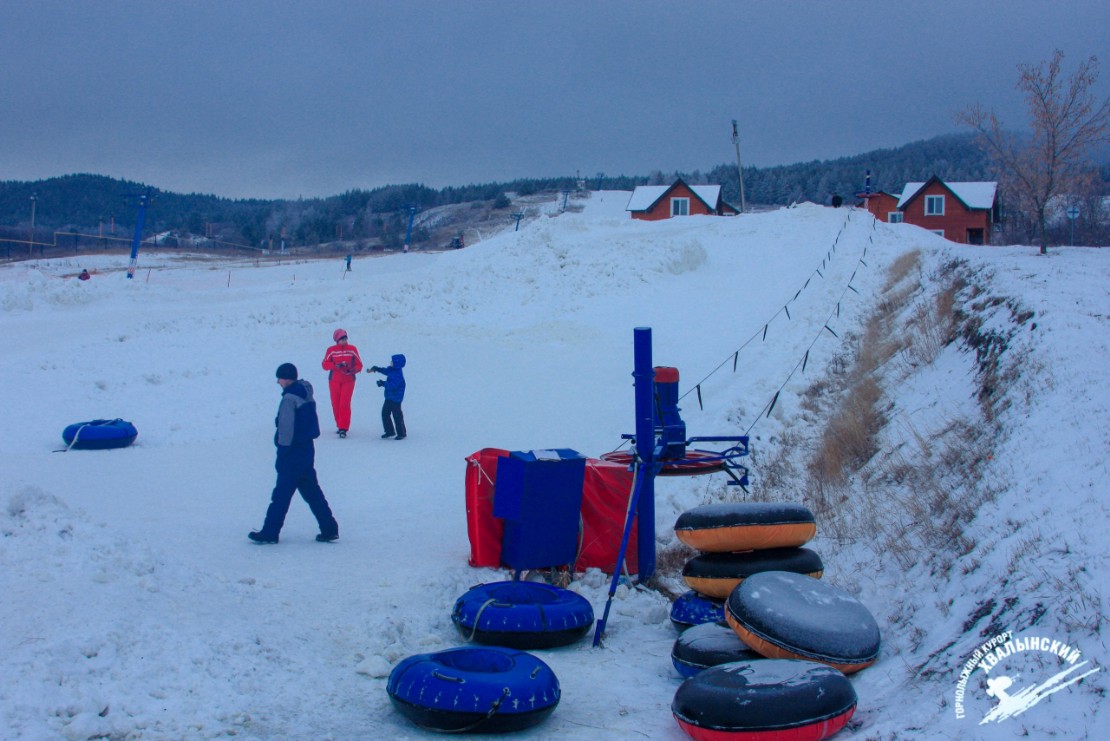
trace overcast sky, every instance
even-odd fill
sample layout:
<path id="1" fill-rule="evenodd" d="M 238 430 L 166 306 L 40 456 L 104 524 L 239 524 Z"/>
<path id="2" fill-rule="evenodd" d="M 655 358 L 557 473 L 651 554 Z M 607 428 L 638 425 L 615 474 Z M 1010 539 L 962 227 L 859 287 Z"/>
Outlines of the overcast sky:
<path id="1" fill-rule="evenodd" d="M 1106 0 L 932 0 L 925 2 L 802 0 L 685 1 L 295 0 L 140 1 L 2 0 L 0 15 L 0 180 L 33 180 L 81 171 L 131 179 L 169 190 L 235 197 L 311 197 L 388 184 L 418 182 L 432 187 L 580 173 L 585 176 L 702 170 L 735 161 L 730 120 L 739 119 L 743 163 L 760 167 L 856 154 L 956 131 L 953 112 L 979 100 L 1018 128 L 1027 120 L 1015 85 L 1018 63 L 1043 61 L 1060 47 L 1067 69 L 1093 53 L 1110 66 L 1110 3 Z M 1105 67 L 1097 89 L 1106 95 L 1110 73 Z"/>

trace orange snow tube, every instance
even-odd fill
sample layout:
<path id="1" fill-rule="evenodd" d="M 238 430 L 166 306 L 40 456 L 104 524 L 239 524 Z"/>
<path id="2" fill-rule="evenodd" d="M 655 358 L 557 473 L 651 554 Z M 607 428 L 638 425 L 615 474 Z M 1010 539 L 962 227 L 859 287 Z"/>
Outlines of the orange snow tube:
<path id="1" fill-rule="evenodd" d="M 703 505 L 689 510 L 680 515 L 675 524 L 676 536 L 684 543 L 700 551 L 717 553 L 800 546 L 812 539 L 816 532 L 815 518 L 807 507 L 792 503 L 740 502 Z"/>
<path id="2" fill-rule="evenodd" d="M 870 666 L 879 657 L 880 633 L 875 619 L 863 604 L 847 592 L 805 575 L 773 571 L 760 573 L 746 579 L 731 593 L 726 603 L 726 621 L 746 645 L 765 657 L 777 659 L 798 659 L 819 662 L 849 674 Z"/>
<path id="3" fill-rule="evenodd" d="M 823 563 L 818 554 L 808 548 L 777 548 L 737 553 L 703 553 L 688 560 L 682 571 L 683 580 L 690 588 L 707 597 L 719 600 L 727 599 L 735 587 L 754 574 L 770 571 L 785 571 L 820 578 L 823 574 Z"/>

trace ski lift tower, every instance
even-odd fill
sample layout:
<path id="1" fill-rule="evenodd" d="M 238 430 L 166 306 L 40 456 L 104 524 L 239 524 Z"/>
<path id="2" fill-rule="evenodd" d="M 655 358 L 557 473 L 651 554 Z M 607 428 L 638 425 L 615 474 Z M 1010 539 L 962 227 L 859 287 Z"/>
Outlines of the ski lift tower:
<path id="1" fill-rule="evenodd" d="M 133 279 L 137 266 L 137 257 L 141 241 L 141 234 L 145 219 L 145 213 L 148 206 L 153 197 L 153 189 L 149 187 L 141 194 L 131 194 L 131 197 L 138 197 L 139 201 L 139 209 L 133 238 L 129 264 L 127 271 L 127 279 Z"/>
<path id="2" fill-rule="evenodd" d="M 410 246 L 415 214 L 418 208 L 414 205 L 410 205 L 406 207 L 406 209 L 409 215 L 407 230 L 403 248 L 403 252 L 408 253 Z"/>
<path id="3" fill-rule="evenodd" d="M 656 564 L 655 519 L 655 477 L 670 475 L 695 475 L 723 472 L 729 475 L 732 483 L 746 489 L 749 470 L 738 461 L 749 454 L 749 436 L 718 436 L 686 437 L 686 427 L 679 414 L 678 401 L 678 369 L 671 367 L 655 367 L 652 362 L 652 332 L 650 327 L 635 327 L 634 332 L 634 366 L 635 434 L 621 436 L 634 444 L 631 452 L 615 451 L 601 456 L 602 460 L 629 464 L 634 481 L 615 567 L 604 612 L 595 629 L 593 645 L 598 646 L 605 631 L 610 608 L 621 574 L 634 520 L 637 524 L 637 541 L 638 579 L 642 584 L 654 575 Z M 691 446 L 704 442 L 728 445 L 725 450 L 708 450 Z"/>

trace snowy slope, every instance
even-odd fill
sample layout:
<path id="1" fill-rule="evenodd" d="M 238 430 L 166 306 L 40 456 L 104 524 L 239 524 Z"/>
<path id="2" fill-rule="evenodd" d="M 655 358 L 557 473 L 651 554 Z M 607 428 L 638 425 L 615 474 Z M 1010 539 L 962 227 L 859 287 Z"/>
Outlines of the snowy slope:
<path id="1" fill-rule="evenodd" d="M 470 568 L 463 496 L 464 458 L 480 448 L 573 448 L 593 457 L 615 448 L 632 428 L 632 330 L 652 327 L 655 363 L 680 368 L 684 393 L 700 380 L 704 411 L 691 394 L 681 403 L 690 434 L 753 434 L 752 479 L 794 430 L 809 426 L 803 392 L 843 354 L 881 294 L 886 268 L 905 252 L 921 250 L 927 279 L 957 248 L 918 229 L 877 225 L 864 212 L 808 206 L 730 219 L 699 216 L 647 224 L 627 219 L 627 193 L 600 193 L 581 212 L 547 216 L 462 251 L 363 258 L 345 275 L 341 260 L 260 266 L 166 254 L 141 255 L 136 281 L 123 280 L 124 258 L 108 256 L 12 264 L 0 268 L 0 318 L 8 427 L 0 460 L 1 725 L 15 738 L 423 738 L 390 707 L 384 683 L 392 664 L 408 655 L 462 644 L 449 618 L 454 599 L 475 583 L 505 578 L 505 572 Z M 861 596 L 885 632 L 883 656 L 854 680 L 861 703 L 849 735 L 863 738 L 1016 736 L 1025 720 L 1073 739 L 1105 723 L 1099 674 L 1004 724 L 982 730 L 946 707 L 965 656 L 982 641 L 961 626 L 984 595 L 1013 596 L 1022 607 L 1044 602 L 1039 624 L 1095 661 L 1110 662 L 1099 628 L 1106 612 L 1106 456 L 1109 439 L 1105 367 L 1110 266 L 1102 250 L 1061 250 L 1044 260 L 1023 249 L 960 249 L 974 269 L 993 270 L 992 291 L 1021 298 L 1037 313 L 1038 330 L 1021 336 L 1031 360 L 991 466 L 1003 489 L 975 524 L 975 568 L 938 576 L 928 570 L 928 553 L 909 569 L 864 539 L 850 544 L 819 532 L 813 547 L 826 556 L 829 580 Z M 663 593 L 620 587 L 604 644 L 538 652 L 560 678 L 564 698 L 555 713 L 526 738 L 684 738 L 668 709 L 679 680 L 668 657 L 675 634 Z M 303 502 L 294 500 L 279 547 L 255 547 L 244 536 L 260 525 L 273 482 L 274 367 L 291 360 L 315 386 L 324 434 L 317 446 L 317 471 L 340 524 L 341 540 L 332 547 L 314 543 L 315 525 Z M 321 357 L 341 325 L 368 365 L 407 355 L 406 442 L 379 440 L 380 392 L 366 375 L 359 382 L 350 437 L 334 439 Z M 975 393 L 975 357 L 953 345 L 928 369 L 905 376 L 888 394 L 927 433 Z M 740 493 L 704 479 L 667 479 L 656 485 L 659 547 L 673 548 L 673 519 L 691 505 Z M 141 431 L 137 444 L 125 450 L 56 452 L 63 426 L 98 417 L 130 419 Z M 571 584 L 601 612 L 609 585 L 605 575 L 593 571 Z M 1048 583 L 1068 573 L 1087 590 L 1063 615 L 1064 592 Z M 1043 537 L 1020 558 L 1014 551 L 1034 529 Z M 98 271 L 87 284 L 71 279 L 83 265 Z M 783 390 L 771 416 L 763 413 L 778 388 Z M 806 374 L 795 370 L 808 350 Z"/>

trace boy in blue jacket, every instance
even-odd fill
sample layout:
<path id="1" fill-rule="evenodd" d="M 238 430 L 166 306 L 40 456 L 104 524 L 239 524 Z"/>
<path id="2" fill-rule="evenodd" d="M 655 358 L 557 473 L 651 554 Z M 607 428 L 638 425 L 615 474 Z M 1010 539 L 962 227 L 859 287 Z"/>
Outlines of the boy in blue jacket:
<path id="1" fill-rule="evenodd" d="M 384 388 L 385 399 L 381 412 L 384 431 L 383 439 L 394 438 L 398 440 L 404 439 L 407 434 L 401 405 L 404 397 L 406 384 L 402 370 L 406 363 L 406 357 L 402 354 L 396 354 L 391 357 L 391 362 L 389 366 L 384 368 L 376 366 L 369 368 L 366 372 L 376 372 L 386 375 L 386 380 L 377 380 L 377 385 Z"/>

